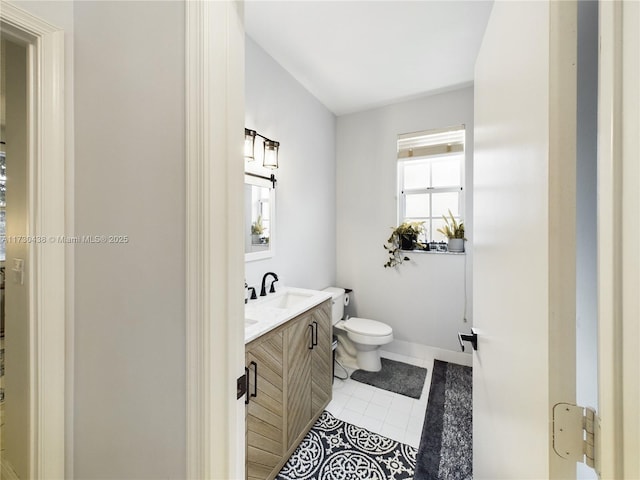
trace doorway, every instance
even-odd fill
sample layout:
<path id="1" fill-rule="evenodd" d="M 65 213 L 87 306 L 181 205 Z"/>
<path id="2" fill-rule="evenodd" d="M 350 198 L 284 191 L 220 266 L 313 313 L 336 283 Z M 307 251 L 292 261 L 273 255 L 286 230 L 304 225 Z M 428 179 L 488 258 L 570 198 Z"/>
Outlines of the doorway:
<path id="1" fill-rule="evenodd" d="M 1 40 L 2 58 L 2 95 L 1 136 L 3 151 L 0 157 L 0 230 L 4 237 L 0 238 L 1 288 L 2 352 L 0 356 L 0 368 L 2 387 L 0 407 L 0 439 L 2 447 L 0 454 L 3 478 L 29 478 L 30 383 L 30 349 L 29 278 L 25 278 L 25 265 L 30 265 L 28 236 L 27 171 L 28 145 L 28 107 L 27 48 L 3 36 Z M 7 264 L 11 265 L 12 273 L 10 281 L 6 281 Z"/>
<path id="2" fill-rule="evenodd" d="M 71 166 L 65 162 L 64 69 L 64 32 L 11 4 L 3 2 L 0 12 L 0 25 L 3 38 L 20 47 L 17 56 L 24 65 L 22 82 L 23 108 L 22 117 L 17 116 L 15 133 L 5 132 L 13 138 L 5 144 L 8 171 L 14 158 L 24 158 L 22 173 L 17 166 L 9 182 L 23 183 L 23 210 L 16 218 L 15 225 L 21 225 L 14 243 L 11 230 L 6 238 L 18 247 L 14 254 L 8 247 L 6 255 L 11 262 L 5 269 L 11 273 L 4 285 L 18 285 L 28 310 L 20 313 L 21 318 L 19 326 L 11 327 L 12 305 L 6 304 L 5 332 L 9 343 L 21 331 L 28 339 L 28 348 L 11 350 L 13 343 L 7 345 L 7 388 L 11 387 L 11 397 L 21 390 L 27 401 L 19 411 L 22 419 L 13 418 L 9 405 L 9 394 L 5 401 L 7 419 L 11 416 L 16 425 L 29 425 L 20 429 L 18 445 L 11 439 L 11 448 L 23 448 L 26 453 L 12 455 L 16 460 L 13 469 L 19 478 L 65 478 L 65 472 L 65 408 L 65 327 L 67 276 L 64 242 L 56 241 L 65 235 L 65 170 Z M 18 368 L 23 368 L 22 385 L 10 380 L 9 376 L 18 374 Z M 13 144 L 23 146 L 23 154 L 12 153 Z M 10 103 L 15 97 L 7 95 L 7 119 L 9 119 Z M 11 229 L 14 221 L 7 217 L 7 224 Z M 9 435 L 9 423 L 5 432 Z"/>

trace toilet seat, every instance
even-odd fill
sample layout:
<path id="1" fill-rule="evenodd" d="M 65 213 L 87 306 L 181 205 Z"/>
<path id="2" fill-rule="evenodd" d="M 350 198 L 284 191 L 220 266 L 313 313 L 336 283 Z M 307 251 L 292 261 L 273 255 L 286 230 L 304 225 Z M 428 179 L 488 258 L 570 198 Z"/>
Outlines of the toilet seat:
<path id="1" fill-rule="evenodd" d="M 354 317 L 350 317 L 344 324 L 344 328 L 348 331 L 356 334 L 377 337 L 381 337 L 391 335 L 393 331 L 390 326 L 381 322 L 369 319 Z"/>

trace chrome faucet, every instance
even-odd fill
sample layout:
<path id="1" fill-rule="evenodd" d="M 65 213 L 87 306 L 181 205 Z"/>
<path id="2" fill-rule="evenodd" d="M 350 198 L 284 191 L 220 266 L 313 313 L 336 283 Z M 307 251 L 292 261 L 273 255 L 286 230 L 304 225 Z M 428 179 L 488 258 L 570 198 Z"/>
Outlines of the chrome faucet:
<path id="1" fill-rule="evenodd" d="M 274 279 L 271 284 L 271 286 L 269 292 L 271 293 L 275 293 L 275 289 L 274 284 L 277 280 L 278 282 L 278 277 L 275 273 L 271 272 L 267 272 L 263 277 L 262 281 L 261 290 L 260 296 L 265 296 L 267 295 L 266 288 L 266 281 L 267 277 L 272 276 Z"/>

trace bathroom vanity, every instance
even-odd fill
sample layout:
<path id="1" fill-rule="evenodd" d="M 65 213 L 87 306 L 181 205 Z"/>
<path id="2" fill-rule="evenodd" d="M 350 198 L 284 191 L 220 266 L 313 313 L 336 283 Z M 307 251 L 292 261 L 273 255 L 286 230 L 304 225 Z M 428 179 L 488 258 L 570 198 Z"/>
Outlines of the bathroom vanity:
<path id="1" fill-rule="evenodd" d="M 273 479 L 318 418 L 332 397 L 332 335 L 330 294 L 303 289 L 287 289 L 247 307 L 246 332 L 246 364 L 248 380 L 248 390 L 246 398 L 246 470 L 248 479 Z"/>

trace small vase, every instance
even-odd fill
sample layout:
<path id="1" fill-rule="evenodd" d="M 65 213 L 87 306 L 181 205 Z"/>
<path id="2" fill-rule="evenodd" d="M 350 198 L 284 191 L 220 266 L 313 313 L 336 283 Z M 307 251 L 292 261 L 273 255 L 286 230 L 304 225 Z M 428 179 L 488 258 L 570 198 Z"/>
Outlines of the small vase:
<path id="1" fill-rule="evenodd" d="M 464 242 L 465 240 L 461 238 L 449 238 L 448 243 L 448 251 L 450 252 L 459 253 L 464 252 Z"/>
<path id="2" fill-rule="evenodd" d="M 402 250 L 412 250 L 415 248 L 415 244 L 417 239 L 416 235 L 405 234 L 401 234 L 400 237 L 400 241 L 401 245 L 400 246 Z"/>

